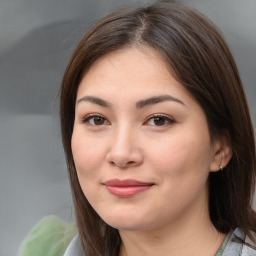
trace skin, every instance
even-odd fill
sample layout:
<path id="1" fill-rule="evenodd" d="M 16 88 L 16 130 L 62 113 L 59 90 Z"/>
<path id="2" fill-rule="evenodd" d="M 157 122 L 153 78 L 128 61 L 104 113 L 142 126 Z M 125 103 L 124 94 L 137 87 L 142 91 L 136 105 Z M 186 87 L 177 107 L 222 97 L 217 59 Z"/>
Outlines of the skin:
<path id="1" fill-rule="evenodd" d="M 154 49 L 143 47 L 130 47 L 113 52 L 97 60 L 83 78 L 78 88 L 74 127 L 72 139 L 72 151 L 80 184 L 85 195 L 92 206 L 105 222 L 119 230 L 122 241 L 120 255 L 136 256 L 141 255 L 170 255 L 174 256 L 197 255 L 214 255 L 224 239 L 224 234 L 219 234 L 210 221 L 208 206 L 208 187 L 207 183 L 209 172 L 218 171 L 220 163 L 224 168 L 232 156 L 229 146 L 222 139 L 211 142 L 206 119 L 204 111 L 189 93 L 172 75 L 160 55 Z M 116 179 L 133 179 L 153 184 L 149 189 L 130 197 L 119 197 L 112 194 L 106 189 L 105 181 Z M 144 103 L 147 98 L 169 95 L 173 98 L 159 102 Z M 162 115 L 158 120 L 154 115 Z M 89 97 L 101 98 L 101 101 Z"/>

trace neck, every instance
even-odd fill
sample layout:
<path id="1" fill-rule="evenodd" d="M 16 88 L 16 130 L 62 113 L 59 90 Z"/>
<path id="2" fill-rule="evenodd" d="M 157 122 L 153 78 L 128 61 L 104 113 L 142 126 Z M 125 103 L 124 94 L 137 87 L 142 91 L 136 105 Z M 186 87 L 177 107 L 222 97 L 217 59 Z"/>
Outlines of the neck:
<path id="1" fill-rule="evenodd" d="M 209 215 L 208 207 L 194 207 L 197 211 L 192 214 L 191 210 L 186 211 L 179 219 L 169 225 L 165 225 L 156 229 L 131 231 L 119 230 L 122 241 L 122 245 L 120 251 L 119 256 L 138 256 L 142 255 L 153 256 L 163 255 L 180 256 L 214 256 L 221 245 L 225 237 L 225 234 L 219 233 L 211 222 Z M 209 204 L 200 204 L 204 206 Z"/>

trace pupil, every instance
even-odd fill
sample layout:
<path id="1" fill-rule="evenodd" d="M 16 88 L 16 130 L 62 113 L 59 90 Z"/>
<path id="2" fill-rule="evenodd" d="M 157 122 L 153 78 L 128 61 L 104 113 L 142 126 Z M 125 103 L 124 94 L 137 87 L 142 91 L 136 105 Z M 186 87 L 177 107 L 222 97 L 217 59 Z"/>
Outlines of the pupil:
<path id="1" fill-rule="evenodd" d="M 155 117 L 154 120 L 155 125 L 159 125 L 157 126 L 161 125 L 164 125 L 165 123 L 165 119 L 162 117 Z"/>
<path id="2" fill-rule="evenodd" d="M 94 123 L 97 125 L 102 125 L 104 123 L 104 119 L 101 117 L 94 117 Z"/>

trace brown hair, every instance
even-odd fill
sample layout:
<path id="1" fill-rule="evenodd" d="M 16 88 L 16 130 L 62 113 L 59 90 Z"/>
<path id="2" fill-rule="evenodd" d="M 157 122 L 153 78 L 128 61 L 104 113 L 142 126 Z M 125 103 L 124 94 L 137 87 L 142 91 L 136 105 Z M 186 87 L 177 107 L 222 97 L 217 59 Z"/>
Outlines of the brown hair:
<path id="1" fill-rule="evenodd" d="M 60 111 L 62 135 L 72 191 L 78 229 L 83 248 L 87 256 L 104 255 L 118 255 L 121 243 L 119 234 L 117 230 L 104 223 L 88 202 L 81 189 L 78 179 L 72 155 L 71 146 L 77 88 L 83 76 L 91 65 L 98 59 L 108 53 L 124 47 L 135 46 L 146 46 L 154 48 L 161 54 L 177 78 L 198 102 L 206 114 L 210 133 L 212 140 L 223 135 L 232 147 L 233 157 L 223 172 L 209 173 L 209 207 L 211 221 L 220 232 L 227 233 L 230 229 L 241 228 L 246 234 L 250 235 L 249 230 L 256 231 L 256 216 L 252 208 L 251 203 L 255 182 L 255 145 L 253 128 L 243 88 L 236 65 L 228 47 L 220 34 L 214 26 L 201 15 L 179 4 L 162 2 L 145 7 L 125 8 L 112 13 L 103 18 L 87 32 L 78 45 L 69 63 L 64 75 L 61 88 L 60 103 Z"/>

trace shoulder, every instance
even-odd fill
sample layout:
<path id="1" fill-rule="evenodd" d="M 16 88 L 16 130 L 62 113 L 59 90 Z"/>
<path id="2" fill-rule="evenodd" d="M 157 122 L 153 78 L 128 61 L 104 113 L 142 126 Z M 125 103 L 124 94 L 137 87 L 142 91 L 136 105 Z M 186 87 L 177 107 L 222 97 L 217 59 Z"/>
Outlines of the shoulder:
<path id="1" fill-rule="evenodd" d="M 70 242 L 73 238 L 76 232 L 76 228 L 75 225 L 64 221 L 53 215 L 45 217 L 41 220 L 39 222 L 30 232 L 25 239 L 21 246 L 19 256 L 60 256 L 64 255 L 64 253 Z"/>
<path id="2" fill-rule="evenodd" d="M 251 232 L 251 236 L 255 239 L 254 241 L 248 236 L 239 228 L 236 228 L 230 237 L 223 253 L 222 256 L 256 256 L 256 234 L 253 232 Z"/>

